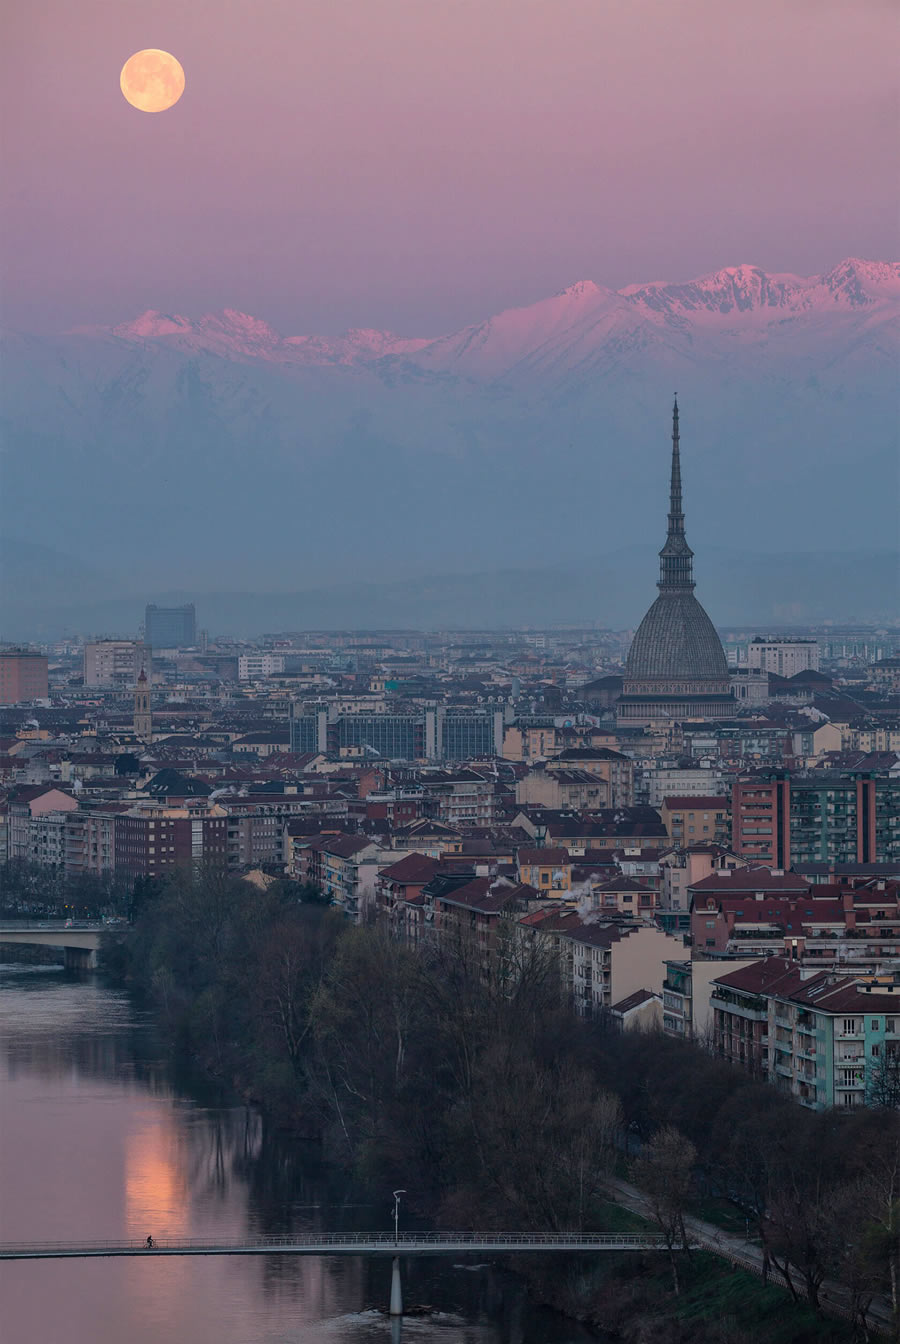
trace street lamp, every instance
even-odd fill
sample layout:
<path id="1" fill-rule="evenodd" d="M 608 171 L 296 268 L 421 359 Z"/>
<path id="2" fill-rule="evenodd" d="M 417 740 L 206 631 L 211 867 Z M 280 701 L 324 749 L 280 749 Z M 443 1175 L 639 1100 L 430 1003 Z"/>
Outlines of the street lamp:
<path id="1" fill-rule="evenodd" d="M 398 1244 L 399 1238 L 398 1232 L 399 1216 L 399 1210 L 400 1196 L 406 1192 L 404 1189 L 393 1191 L 394 1205 L 393 1215 L 394 1223 L 395 1245 Z"/>

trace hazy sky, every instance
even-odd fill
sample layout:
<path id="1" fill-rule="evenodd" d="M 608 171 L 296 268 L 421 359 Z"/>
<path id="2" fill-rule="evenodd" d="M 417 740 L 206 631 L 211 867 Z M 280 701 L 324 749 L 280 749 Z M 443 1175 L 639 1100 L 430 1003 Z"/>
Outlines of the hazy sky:
<path id="1" fill-rule="evenodd" d="M 287 333 L 373 325 L 432 335 L 587 277 L 612 286 L 656 278 L 685 278 L 743 260 L 782 270 L 819 271 L 847 255 L 886 258 L 896 250 L 898 6 L 889 0 L 30 0 L 7 6 L 2 62 L 4 319 L 27 330 L 122 320 L 148 307 L 193 314 L 230 305 L 262 316 Z M 124 60 L 141 47 L 167 48 L 185 66 L 186 92 L 177 107 L 156 116 L 138 112 L 123 100 L 117 80 Z"/>

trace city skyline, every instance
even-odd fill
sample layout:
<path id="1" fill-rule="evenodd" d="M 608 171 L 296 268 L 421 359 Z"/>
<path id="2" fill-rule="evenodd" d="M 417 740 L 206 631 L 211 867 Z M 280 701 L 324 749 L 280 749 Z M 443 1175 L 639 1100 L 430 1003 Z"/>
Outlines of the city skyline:
<path id="1" fill-rule="evenodd" d="M 897 542 L 900 311 L 897 0 L 44 0 L 11 6 L 0 58 L 0 398 L 0 1093 L 3 1310 L 11 1344 L 134 1344 L 394 1339 L 550 1344 L 581 1338 L 810 1343 L 900 1335 L 900 573 Z M 521 1252 L 516 1276 L 496 1272 L 506 1252 Z"/>

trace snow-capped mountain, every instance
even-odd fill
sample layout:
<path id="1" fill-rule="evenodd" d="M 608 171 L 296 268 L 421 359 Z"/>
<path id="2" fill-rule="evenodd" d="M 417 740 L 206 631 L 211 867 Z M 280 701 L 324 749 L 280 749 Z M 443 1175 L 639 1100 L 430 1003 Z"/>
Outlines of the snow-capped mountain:
<path id="1" fill-rule="evenodd" d="M 335 579 L 557 563 L 634 544 L 658 544 L 664 531 L 669 409 L 674 388 L 680 395 L 686 508 L 702 594 L 704 545 L 819 551 L 891 543 L 896 532 L 897 338 L 900 321 L 900 266 L 848 259 L 823 276 L 799 277 L 737 265 L 685 283 L 651 282 L 614 291 L 588 281 L 440 337 L 402 337 L 384 331 L 351 330 L 338 337 L 279 332 L 262 319 L 229 310 L 197 318 L 151 311 L 112 328 L 81 328 L 55 339 L 19 335 L 6 339 L 2 362 L 5 448 L 2 501 L 5 533 L 68 552 L 94 571 L 151 575 L 155 585 L 295 589 Z M 604 619 L 601 595 L 586 619 Z"/>
<path id="2" fill-rule="evenodd" d="M 491 379 L 539 373 L 549 376 L 596 371 L 653 349 L 723 358 L 732 341 L 740 352 L 749 337 L 758 342 L 777 328 L 778 335 L 802 343 L 804 324 L 830 325 L 840 338 L 849 325 L 877 326 L 900 313 L 900 264 L 846 259 L 826 275 L 809 277 L 767 273 L 751 265 L 733 266 L 685 283 L 649 282 L 613 291 L 588 280 L 576 282 L 558 294 L 521 308 L 513 308 L 441 338 L 401 337 L 386 331 L 355 329 L 333 338 L 317 335 L 282 335 L 262 319 L 229 309 L 195 319 L 151 311 L 111 328 L 81 327 L 73 335 L 110 336 L 133 344 L 166 346 L 186 352 L 205 351 L 236 360 L 262 360 L 286 366 L 310 367 L 334 365 L 372 366 L 383 360 L 401 361 L 414 368 Z"/>

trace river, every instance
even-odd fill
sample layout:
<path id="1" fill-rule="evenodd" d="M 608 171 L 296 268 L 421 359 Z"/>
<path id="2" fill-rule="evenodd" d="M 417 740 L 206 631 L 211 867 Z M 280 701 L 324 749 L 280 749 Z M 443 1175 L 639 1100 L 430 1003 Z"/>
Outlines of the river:
<path id="1" fill-rule="evenodd" d="M 342 1175 L 324 1168 L 313 1149 L 267 1137 L 257 1112 L 212 1096 L 199 1078 L 177 1076 L 149 1021 L 126 996 L 93 977 L 77 979 L 59 968 L 0 964 L 0 1239 L 81 1240 L 147 1236 L 237 1237 L 244 1233 L 368 1230 L 390 1226 L 389 1211 L 358 1202 Z M 392 1339 L 385 1311 L 389 1298 L 390 1262 L 378 1258 L 241 1256 L 14 1262 L 0 1263 L 0 1336 L 5 1344 L 206 1344 L 371 1344 Z M 403 1320 L 403 1344 L 586 1344 L 597 1336 L 529 1302 L 517 1280 L 492 1269 L 425 1258 L 403 1263 L 406 1306 L 428 1310 Z"/>

